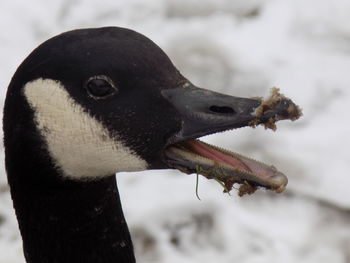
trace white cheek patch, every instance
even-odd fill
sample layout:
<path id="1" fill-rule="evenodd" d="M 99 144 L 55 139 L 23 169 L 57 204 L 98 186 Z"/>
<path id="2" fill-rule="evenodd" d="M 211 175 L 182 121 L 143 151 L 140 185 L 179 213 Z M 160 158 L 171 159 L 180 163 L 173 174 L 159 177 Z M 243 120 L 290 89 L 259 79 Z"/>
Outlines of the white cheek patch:
<path id="1" fill-rule="evenodd" d="M 147 163 L 127 147 L 113 135 L 112 139 L 106 128 L 96 119 L 92 117 L 77 103 L 71 98 L 60 82 L 49 79 L 37 79 L 26 84 L 24 88 L 24 94 L 35 115 L 35 122 L 45 141 L 49 152 L 57 167 L 62 171 L 64 175 L 74 179 L 93 178 L 109 175 L 121 171 L 138 171 L 147 169 Z"/>

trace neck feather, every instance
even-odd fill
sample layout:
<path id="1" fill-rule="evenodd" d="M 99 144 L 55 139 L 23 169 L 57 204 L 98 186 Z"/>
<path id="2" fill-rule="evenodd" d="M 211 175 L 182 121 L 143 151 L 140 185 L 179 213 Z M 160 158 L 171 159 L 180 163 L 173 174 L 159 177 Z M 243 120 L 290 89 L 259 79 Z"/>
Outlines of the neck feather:
<path id="1" fill-rule="evenodd" d="M 111 176 L 101 180 L 92 182 L 80 182 L 64 181 L 54 187 L 46 185 L 44 190 L 41 185 L 19 185 L 13 184 L 14 180 L 10 180 L 12 196 L 23 240 L 23 246 L 26 259 L 28 263 L 64 263 L 68 262 L 101 263 L 111 262 L 116 263 L 130 263 L 135 262 L 132 243 L 122 209 L 115 177 Z"/>

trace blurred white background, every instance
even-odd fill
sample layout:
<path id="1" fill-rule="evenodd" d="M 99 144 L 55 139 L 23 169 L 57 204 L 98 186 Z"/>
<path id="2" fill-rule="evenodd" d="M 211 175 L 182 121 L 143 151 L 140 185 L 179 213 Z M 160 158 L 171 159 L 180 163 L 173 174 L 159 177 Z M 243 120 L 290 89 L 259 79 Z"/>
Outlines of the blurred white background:
<path id="1" fill-rule="evenodd" d="M 347 188 L 350 183 L 350 120 L 349 115 L 350 93 L 350 0 L 146 0 L 85 0 L 0 0 L 0 97 L 2 105 L 8 84 L 17 66 L 38 44 L 50 37 L 70 29 L 111 25 L 131 28 L 151 38 L 166 52 L 184 75 L 198 86 L 240 96 L 265 96 L 274 85 L 303 108 L 304 117 L 296 122 L 280 122 L 276 132 L 257 128 L 247 128 L 207 137 L 205 140 L 275 165 L 289 177 L 288 191 L 280 195 L 260 190 L 256 194 L 239 198 L 234 191 L 231 196 L 223 194 L 221 187 L 214 182 L 201 178 L 199 192 L 202 202 L 195 197 L 195 176 L 182 174 L 176 171 L 154 171 L 131 174 L 117 174 L 125 212 L 133 237 L 139 262 L 168 263 L 223 262 L 259 263 L 285 262 L 311 263 L 350 262 L 350 192 Z M 3 163 L 3 148 L 1 145 L 0 196 L 0 263 L 15 263 L 24 262 L 19 234 L 8 190 Z"/>

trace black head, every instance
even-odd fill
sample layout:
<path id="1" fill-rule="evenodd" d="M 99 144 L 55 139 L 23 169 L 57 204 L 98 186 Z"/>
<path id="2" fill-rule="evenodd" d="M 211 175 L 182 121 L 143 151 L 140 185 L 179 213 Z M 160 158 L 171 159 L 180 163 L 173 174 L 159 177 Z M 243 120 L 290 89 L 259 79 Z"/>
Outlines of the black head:
<path id="1" fill-rule="evenodd" d="M 14 76 L 8 90 L 4 112 L 4 127 L 7 169 L 11 171 L 12 163 L 18 163 L 20 156 L 30 156 L 30 158 L 22 158 L 21 163 L 27 162 L 29 169 L 36 169 L 31 164 L 41 167 L 53 167 L 62 175 L 75 178 L 96 178 L 118 172 L 170 167 L 164 150 L 172 144 L 193 139 L 203 135 L 247 125 L 256 119 L 255 110 L 262 102 L 258 99 L 243 99 L 220 94 L 195 87 L 179 73 L 165 53 L 155 44 L 145 36 L 128 29 L 113 27 L 104 28 L 76 30 L 64 33 L 48 40 L 34 50 L 20 66 Z"/>
<path id="2" fill-rule="evenodd" d="M 273 103 L 268 105 L 257 99 L 247 99 L 228 96 L 195 87 L 178 72 L 165 53 L 149 39 L 131 30 L 114 27 L 93 29 L 84 29 L 67 32 L 46 41 L 32 52 L 19 67 L 8 88 L 4 111 L 4 138 L 7 173 L 27 256 L 37 262 L 54 262 L 42 258 L 60 257 L 62 261 L 55 262 L 68 262 L 62 253 L 67 253 L 66 242 L 82 244 L 80 251 L 91 251 L 86 256 L 90 260 L 85 262 L 111 262 L 102 259 L 98 261 L 89 256 L 92 252 L 97 259 L 111 242 L 109 238 L 121 238 L 131 244 L 120 205 L 116 200 L 117 190 L 113 174 L 120 171 L 133 171 L 157 168 L 175 168 L 187 173 L 199 172 L 210 178 L 212 171 L 218 169 L 228 175 L 228 184 L 249 182 L 278 190 L 287 183 L 286 178 L 273 168 L 193 139 L 204 135 L 235 128 L 267 122 L 271 124 L 280 119 L 290 118 L 290 101 L 273 97 Z M 63 241 L 57 244 L 52 236 L 51 250 L 46 251 L 46 257 L 41 256 L 43 249 L 47 247 L 47 229 L 56 231 Z M 110 249 L 111 255 L 124 256 L 122 247 Z M 100 249 L 94 250 L 94 237 L 107 238 L 96 244 Z M 40 238 L 33 241 L 34 231 L 44 231 Z M 91 233 L 89 241 L 81 243 L 87 233 Z M 80 258 L 80 254 L 72 250 L 70 254 Z M 105 229 L 110 229 L 111 236 L 105 235 Z M 103 213 L 96 214 L 96 207 Z M 42 230 L 43 221 L 47 227 Z M 111 209 L 118 206 L 117 212 Z M 83 224 L 87 229 L 79 228 Z"/>
<path id="3" fill-rule="evenodd" d="M 84 111 L 106 127 L 111 136 L 117 136 L 120 142 L 147 162 L 147 167 L 159 167 L 159 154 L 170 136 L 180 130 L 181 126 L 180 116 L 165 98 L 161 96 L 160 90 L 179 87 L 187 81 L 182 77 L 163 51 L 150 40 L 144 36 L 128 29 L 111 27 L 107 28 L 75 30 L 57 36 L 47 41 L 34 50 L 18 69 L 9 88 L 5 111 L 5 117 L 20 120 L 13 124 L 21 130 L 21 136 L 25 136 L 29 140 L 35 133 L 30 122 L 35 118 L 27 113 L 30 108 L 24 94 L 24 88 L 27 83 L 40 79 L 57 81 L 75 102 L 80 105 Z M 13 131 L 13 127 L 5 121 L 5 133 Z"/>

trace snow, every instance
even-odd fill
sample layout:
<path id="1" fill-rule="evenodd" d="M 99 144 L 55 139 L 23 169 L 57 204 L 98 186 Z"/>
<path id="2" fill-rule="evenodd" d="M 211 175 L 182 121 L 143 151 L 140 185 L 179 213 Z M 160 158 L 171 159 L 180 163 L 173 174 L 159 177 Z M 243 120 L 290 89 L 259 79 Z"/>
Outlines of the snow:
<path id="1" fill-rule="evenodd" d="M 248 0 L 158 0 L 100 1 L 64 0 L 46 1 L 2 0 L 0 11 L 0 102 L 4 99 L 6 88 L 16 68 L 29 52 L 44 40 L 61 32 L 75 28 L 114 25 L 128 27 L 145 34 L 162 47 L 185 76 L 199 86 L 238 96 L 265 96 L 274 85 L 303 108 L 304 118 L 295 122 L 280 122 L 276 132 L 257 128 L 245 128 L 203 138 L 207 141 L 275 165 L 289 177 L 288 189 L 282 196 L 259 190 L 255 195 L 239 198 L 233 191 L 232 196 L 221 194 L 222 189 L 214 182 L 201 178 L 199 192 L 202 201 L 197 200 L 195 193 L 195 176 L 172 171 L 154 171 L 130 174 L 117 174 L 125 211 L 134 239 L 139 262 L 260 262 L 350 262 L 350 193 L 346 186 L 350 181 L 349 169 L 350 127 L 347 107 L 350 103 L 349 85 L 350 81 L 350 0 L 266 0 L 260 1 Z M 4 169 L 1 161 L 0 186 L 0 263 L 24 262 L 19 233 L 7 187 Z"/>

